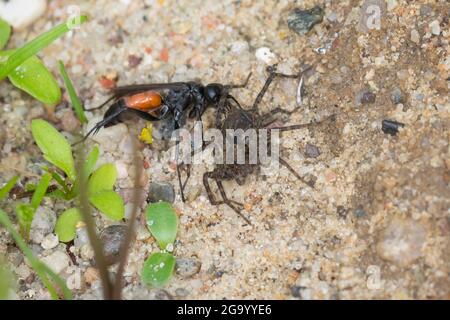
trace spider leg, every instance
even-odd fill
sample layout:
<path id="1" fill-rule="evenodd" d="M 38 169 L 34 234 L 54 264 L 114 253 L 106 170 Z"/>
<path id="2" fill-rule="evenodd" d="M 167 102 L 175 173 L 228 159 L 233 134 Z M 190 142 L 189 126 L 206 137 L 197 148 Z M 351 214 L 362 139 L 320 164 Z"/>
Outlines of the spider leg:
<path id="1" fill-rule="evenodd" d="M 243 207 L 243 204 L 240 203 L 233 200 L 228 199 L 228 198 L 225 192 L 222 182 L 218 179 L 216 178 L 215 180 L 223 200 L 223 203 L 227 205 L 231 208 L 240 216 L 250 225 L 251 225 L 251 223 L 249 219 L 242 214 L 241 210 L 235 207 L 235 205 L 242 207 Z"/>
<path id="2" fill-rule="evenodd" d="M 313 189 L 314 189 L 314 185 L 310 182 L 306 180 L 297 173 L 287 162 L 287 161 L 282 158 L 279 158 L 279 162 L 284 166 L 298 179 Z"/>

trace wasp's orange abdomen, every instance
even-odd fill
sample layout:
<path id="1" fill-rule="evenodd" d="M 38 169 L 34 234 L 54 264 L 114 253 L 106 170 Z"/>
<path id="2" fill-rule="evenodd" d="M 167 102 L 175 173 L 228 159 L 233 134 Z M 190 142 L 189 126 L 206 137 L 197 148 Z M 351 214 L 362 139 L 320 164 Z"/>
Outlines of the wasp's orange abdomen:
<path id="1" fill-rule="evenodd" d="M 152 91 L 148 91 L 136 94 L 124 98 L 126 106 L 130 108 L 137 109 L 143 111 L 148 111 L 159 108 L 162 104 L 162 100 L 161 96 L 158 92 Z"/>

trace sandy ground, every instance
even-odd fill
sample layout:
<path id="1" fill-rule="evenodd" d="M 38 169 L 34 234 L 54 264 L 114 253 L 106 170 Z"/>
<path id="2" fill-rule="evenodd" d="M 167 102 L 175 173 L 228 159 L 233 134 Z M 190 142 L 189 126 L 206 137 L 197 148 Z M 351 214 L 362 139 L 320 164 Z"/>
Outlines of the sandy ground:
<path id="1" fill-rule="evenodd" d="M 306 75 L 303 105 L 298 107 L 295 101 L 297 81 L 278 79 L 259 109 L 262 115 L 277 107 L 294 112 L 289 116 L 279 116 L 282 124 L 302 123 L 336 114 L 336 120 L 308 129 L 284 133 L 282 153 L 296 170 L 316 181 L 312 190 L 282 168 L 278 175 L 250 175 L 242 187 L 232 182 L 225 183 L 228 195 L 244 204 L 253 225 L 248 225 L 228 207 L 210 205 L 201 178 L 206 166 L 195 166 L 188 188 L 190 201 L 182 203 L 178 192 L 175 168 L 165 142 L 157 141 L 141 150 L 145 172 L 141 179 L 142 189 L 147 191 L 151 183 L 167 182 L 175 186 L 175 203 L 181 222 L 174 255 L 188 260 L 191 270 L 177 273 L 164 290 L 146 288 L 140 281 L 140 270 L 144 261 L 157 247 L 141 219 L 126 271 L 125 298 L 256 299 L 407 299 L 450 298 L 449 264 L 450 205 L 450 108 L 448 95 L 450 66 L 449 23 L 450 6 L 447 1 L 419 1 L 389 0 L 381 13 L 381 28 L 368 30 L 360 25 L 362 1 L 265 1 L 169 1 L 99 1 L 77 4 L 91 17 L 90 22 L 54 43 L 40 54 L 49 68 L 57 74 L 57 59 L 63 60 L 87 108 L 96 106 L 108 96 L 106 88 L 117 80 L 117 85 L 199 79 L 205 82 L 240 83 L 253 71 L 249 86 L 233 93 L 244 106 L 250 106 L 265 80 L 267 63 L 278 62 L 280 71 L 296 74 L 305 64 L 314 66 Z M 31 118 L 47 117 L 41 105 L 5 82 L 0 85 L 0 184 L 19 172 L 24 179 L 35 180 L 44 161 L 32 141 L 29 126 Z M 92 254 L 80 229 L 77 241 L 68 248 L 64 243 L 47 250 L 39 238 L 31 245 L 35 253 L 58 266 L 79 299 L 100 298 L 99 281 L 92 263 Z M 88 147 L 98 142 L 102 151 L 101 162 L 114 162 L 122 170 L 117 188 L 129 203 L 133 180 L 126 174 L 133 171 L 130 160 L 130 137 L 147 123 L 136 120 L 104 130 L 88 142 Z M 6 254 L 20 283 L 17 299 L 40 299 L 49 297 L 9 237 L 0 230 L 0 254 Z M 70 1 L 51 1 L 47 13 L 26 30 L 13 35 L 10 46 L 17 46 L 66 18 Z M 304 36 L 288 28 L 287 16 L 294 7 L 311 8 L 316 4 L 324 9 L 324 19 Z M 55 125 L 72 138 L 79 127 L 65 101 L 57 107 Z M 382 132 L 381 123 L 385 118 L 406 124 L 395 137 Z M 46 200 L 42 214 L 61 214 L 67 204 Z M 88 113 L 91 127 L 102 115 L 102 110 Z M 259 56 L 260 48 L 268 48 L 273 55 L 269 61 Z M 97 215 L 99 230 L 112 223 Z M 213 109 L 205 117 L 206 126 L 213 124 Z M 68 257 L 66 248 L 74 253 L 76 265 Z"/>

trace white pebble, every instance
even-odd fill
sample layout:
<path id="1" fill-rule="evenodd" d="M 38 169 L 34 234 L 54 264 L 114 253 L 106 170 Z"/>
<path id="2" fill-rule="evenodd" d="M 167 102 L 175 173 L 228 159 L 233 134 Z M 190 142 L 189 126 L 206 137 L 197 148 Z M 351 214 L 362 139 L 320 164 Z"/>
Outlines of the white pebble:
<path id="1" fill-rule="evenodd" d="M 249 47 L 248 42 L 244 41 L 236 41 L 232 43 L 231 48 L 231 52 L 235 54 L 241 54 L 244 52 L 249 50 Z"/>
<path id="2" fill-rule="evenodd" d="M 42 262 L 46 264 L 46 265 L 56 273 L 58 274 L 68 267 L 70 262 L 69 258 L 65 252 L 60 251 L 56 251 L 50 255 L 43 258 L 42 257 Z"/>
<path id="3" fill-rule="evenodd" d="M 265 47 L 262 47 L 257 49 L 255 55 L 257 59 L 262 61 L 266 63 L 267 64 L 272 64 L 276 62 L 276 56 L 269 48 Z"/>
<path id="4" fill-rule="evenodd" d="M 441 31 L 440 24 L 439 26 L 439 21 L 437 20 L 432 21 L 429 25 L 429 26 L 433 35 L 439 35 Z"/>
<path id="5" fill-rule="evenodd" d="M 56 216 L 54 212 L 49 208 L 39 207 L 36 211 L 35 215 L 32 222 L 30 232 L 30 239 L 35 243 L 40 244 L 43 240 L 46 235 L 52 232 L 56 223 Z"/>
<path id="6" fill-rule="evenodd" d="M 44 237 L 44 238 L 41 243 L 42 248 L 47 249 L 45 250 L 55 248 L 59 243 L 59 241 L 58 236 L 52 233 L 51 233 Z"/>
<path id="7" fill-rule="evenodd" d="M 128 177 L 128 173 L 127 166 L 126 164 L 120 161 L 118 161 L 117 163 L 116 161 L 117 178 L 119 179 L 123 179 Z"/>
<path id="8" fill-rule="evenodd" d="M 7 2 L 0 0 L 0 17 L 12 25 L 14 29 L 18 30 L 26 28 L 28 26 L 36 20 L 45 12 L 47 5 L 46 0 L 11 0 Z"/>

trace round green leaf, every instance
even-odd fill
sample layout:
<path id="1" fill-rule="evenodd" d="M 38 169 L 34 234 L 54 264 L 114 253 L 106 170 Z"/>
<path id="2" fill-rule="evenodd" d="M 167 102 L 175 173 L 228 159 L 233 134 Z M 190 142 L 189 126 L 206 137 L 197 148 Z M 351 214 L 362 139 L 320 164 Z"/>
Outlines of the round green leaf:
<path id="1" fill-rule="evenodd" d="M 178 217 L 170 203 L 166 202 L 158 202 L 156 203 L 152 203 L 147 207 L 146 216 L 147 221 L 147 225 L 150 231 L 154 237 L 157 241 L 159 245 L 162 250 L 166 250 L 168 245 L 173 243 L 175 240 L 178 227 Z"/>
<path id="2" fill-rule="evenodd" d="M 103 191 L 90 196 L 89 199 L 92 205 L 108 217 L 113 220 L 118 221 L 124 218 L 125 209 L 124 208 L 124 203 L 122 199 L 116 192 L 112 191 Z"/>
<path id="3" fill-rule="evenodd" d="M 8 77 L 12 84 L 18 88 L 26 92 L 44 104 L 53 106 L 59 103 L 61 99 L 61 91 L 57 82 L 53 75 L 45 66 L 40 59 L 35 56 L 32 56 L 26 60 L 12 71 L 9 73 Z M 9 55 L 15 51 L 0 52 L 0 63 L 5 63 Z"/>
<path id="4" fill-rule="evenodd" d="M 168 253 L 154 253 L 146 260 L 143 266 L 141 277 L 142 281 L 147 285 L 154 287 L 163 287 L 170 279 L 173 273 L 175 265 L 175 258 L 172 254 Z"/>
<path id="5" fill-rule="evenodd" d="M 76 176 L 74 162 L 70 145 L 64 136 L 60 133 L 51 125 L 46 121 L 39 119 L 32 120 L 31 126 L 34 139 L 44 155 L 45 159 L 59 168 L 64 171 L 71 180 L 75 181 Z"/>
<path id="6" fill-rule="evenodd" d="M 115 165 L 111 164 L 104 164 L 96 170 L 93 173 L 88 182 L 88 193 L 93 194 L 104 191 L 111 191 L 113 188 L 117 178 L 117 171 Z"/>
<path id="7" fill-rule="evenodd" d="M 58 236 L 59 240 L 62 242 L 67 242 L 71 241 L 75 238 L 76 232 L 76 226 L 78 222 L 82 221 L 82 216 L 79 210 L 75 208 L 72 208 L 67 210 L 59 216 L 58 220 L 57 220 L 55 228 L 55 232 Z"/>
<path id="8" fill-rule="evenodd" d="M 11 32 L 11 27 L 7 22 L 0 18 L 0 49 L 2 49 L 7 43 L 9 39 Z"/>

